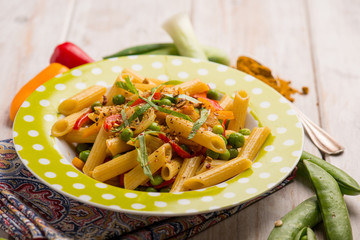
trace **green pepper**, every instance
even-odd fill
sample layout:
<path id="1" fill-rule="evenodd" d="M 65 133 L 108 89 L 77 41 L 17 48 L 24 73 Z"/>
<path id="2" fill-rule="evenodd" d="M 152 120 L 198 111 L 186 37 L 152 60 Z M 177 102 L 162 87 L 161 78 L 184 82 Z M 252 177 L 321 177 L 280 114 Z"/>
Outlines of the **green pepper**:
<path id="1" fill-rule="evenodd" d="M 326 232 L 327 237 L 329 240 L 336 239 L 349 240 L 353 239 L 352 236 L 352 231 L 348 212 L 343 196 L 341 192 L 338 184 L 334 178 L 328 173 L 323 169 L 317 165 L 307 160 L 303 160 L 305 166 L 309 173 L 310 178 L 314 186 L 315 190 L 318 200 Z"/>

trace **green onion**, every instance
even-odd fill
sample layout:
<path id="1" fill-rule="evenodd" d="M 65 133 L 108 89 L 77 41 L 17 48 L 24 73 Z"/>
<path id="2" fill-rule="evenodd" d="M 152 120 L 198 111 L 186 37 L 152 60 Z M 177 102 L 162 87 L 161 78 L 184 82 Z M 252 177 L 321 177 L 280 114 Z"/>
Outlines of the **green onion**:
<path id="1" fill-rule="evenodd" d="M 201 112 L 200 117 L 194 124 L 190 133 L 188 137 L 188 139 L 192 139 L 195 135 L 196 133 L 199 129 L 206 121 L 210 112 L 210 109 L 208 112 L 208 110 L 204 108 L 200 110 L 202 111 Z"/>
<path id="2" fill-rule="evenodd" d="M 137 159 L 143 169 L 145 175 L 149 177 L 152 181 L 153 180 L 153 176 L 152 175 L 151 170 L 148 163 L 148 157 L 145 140 L 145 136 L 144 133 L 142 133 L 138 135 L 139 144 L 139 148 L 137 148 L 137 154 L 138 152 Z"/>
<path id="3" fill-rule="evenodd" d="M 177 95 L 176 98 L 186 99 L 187 100 L 196 104 L 200 103 L 201 102 L 196 99 L 184 94 L 179 94 L 181 95 Z"/>
<path id="4" fill-rule="evenodd" d="M 163 26 L 166 32 L 170 35 L 173 40 L 176 47 L 180 54 L 180 55 L 190 57 L 206 60 L 208 59 L 203 50 L 193 30 L 193 28 L 189 18 L 186 14 L 181 13 L 181 14 L 176 15 L 165 22 Z"/>

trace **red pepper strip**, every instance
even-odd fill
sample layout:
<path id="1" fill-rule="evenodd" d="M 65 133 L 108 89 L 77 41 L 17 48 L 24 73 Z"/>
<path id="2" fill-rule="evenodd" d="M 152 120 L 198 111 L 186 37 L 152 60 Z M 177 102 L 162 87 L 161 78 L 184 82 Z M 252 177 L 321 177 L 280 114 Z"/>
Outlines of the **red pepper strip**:
<path id="1" fill-rule="evenodd" d="M 222 135 L 225 137 L 227 136 L 225 136 L 225 132 L 226 128 L 225 130 L 226 126 L 227 119 L 225 119 L 222 124 L 223 130 L 224 130 Z"/>
<path id="2" fill-rule="evenodd" d="M 207 96 L 207 91 L 205 91 L 205 92 L 193 94 L 192 97 L 196 98 L 203 97 L 201 98 L 206 98 Z"/>
<path id="3" fill-rule="evenodd" d="M 172 179 L 165 181 L 158 185 L 154 186 L 152 186 L 156 189 L 160 189 L 164 187 L 166 187 L 170 185 L 175 181 L 176 177 L 175 175 Z"/>
<path id="4" fill-rule="evenodd" d="M 182 158 L 188 158 L 192 157 L 192 155 L 183 149 L 176 143 L 172 140 L 171 140 L 166 136 L 162 134 L 159 134 L 158 137 L 166 143 L 170 143 L 170 144 L 175 152 Z"/>
<path id="5" fill-rule="evenodd" d="M 89 111 L 80 116 L 76 121 L 73 127 L 74 130 L 79 130 L 81 126 L 82 126 L 89 120 L 90 120 L 88 116 L 91 111 L 90 109 Z"/>
<path id="6" fill-rule="evenodd" d="M 204 98 L 207 100 L 212 104 L 215 109 L 215 111 L 220 111 L 224 110 L 218 102 L 218 101 L 213 100 L 208 98 Z"/>
<path id="7" fill-rule="evenodd" d="M 55 48 L 50 60 L 50 63 L 59 63 L 71 69 L 72 68 L 82 65 L 87 63 L 94 62 L 94 60 L 84 52 L 84 51 L 74 44 L 70 42 L 66 42 L 59 45 Z"/>
<path id="8" fill-rule="evenodd" d="M 119 125 L 122 123 L 122 118 L 121 114 L 117 114 L 113 115 L 106 117 L 104 121 L 104 125 L 103 125 L 105 130 L 107 131 L 111 130 L 115 123 Z"/>
<path id="9" fill-rule="evenodd" d="M 122 174 L 121 173 L 120 178 L 119 183 L 120 181 L 119 185 L 120 183 L 120 187 L 124 187 L 124 174 Z"/>
<path id="10" fill-rule="evenodd" d="M 131 104 L 131 107 L 136 106 L 142 103 L 146 103 L 145 102 L 143 99 L 139 98 L 135 100 L 133 104 Z M 153 97 L 153 99 L 158 100 L 160 100 L 161 96 L 161 93 L 160 92 L 156 92 Z"/>

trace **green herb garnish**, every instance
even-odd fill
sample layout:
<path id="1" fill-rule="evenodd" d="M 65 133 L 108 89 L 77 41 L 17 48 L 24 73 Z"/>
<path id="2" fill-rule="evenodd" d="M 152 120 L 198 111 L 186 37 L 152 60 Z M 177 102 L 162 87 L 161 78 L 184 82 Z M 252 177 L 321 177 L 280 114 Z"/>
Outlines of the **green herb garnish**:
<path id="1" fill-rule="evenodd" d="M 139 148 L 136 148 L 138 154 L 137 156 L 137 160 L 140 164 L 143 169 L 145 175 L 149 177 L 152 181 L 153 179 L 152 173 L 148 162 L 149 161 L 148 158 L 147 150 L 145 141 L 145 137 L 144 133 L 142 133 L 137 136 L 137 137 L 139 141 Z"/>
<path id="2" fill-rule="evenodd" d="M 200 103 L 201 102 L 196 99 L 184 94 L 179 94 L 181 95 L 177 95 L 176 98 L 186 99 L 187 100 L 196 104 Z"/>
<path id="3" fill-rule="evenodd" d="M 192 139 L 196 134 L 196 133 L 199 129 L 206 121 L 210 112 L 211 111 L 204 108 L 202 109 L 201 110 L 200 117 L 194 124 L 190 133 L 188 137 L 188 139 Z"/>

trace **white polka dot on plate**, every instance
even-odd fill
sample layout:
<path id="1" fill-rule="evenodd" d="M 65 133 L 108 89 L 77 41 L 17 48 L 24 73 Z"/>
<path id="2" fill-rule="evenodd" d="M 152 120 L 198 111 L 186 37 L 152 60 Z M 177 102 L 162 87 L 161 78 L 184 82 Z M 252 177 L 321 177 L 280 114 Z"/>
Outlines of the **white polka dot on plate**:
<path id="1" fill-rule="evenodd" d="M 200 63 L 202 61 L 199 59 L 192 58 L 191 61 L 194 63 Z"/>
<path id="2" fill-rule="evenodd" d="M 112 68 L 112 72 L 119 73 L 123 70 L 123 68 L 119 66 L 113 66 Z"/>
<path id="3" fill-rule="evenodd" d="M 256 94 L 257 95 L 261 94 L 263 91 L 261 88 L 254 88 L 253 90 L 252 88 L 252 93 Z"/>
<path id="4" fill-rule="evenodd" d="M 115 61 L 119 59 L 119 57 L 111 57 L 113 58 L 109 58 L 106 60 L 111 61 Z"/>
<path id="5" fill-rule="evenodd" d="M 32 147 L 36 150 L 40 151 L 44 149 L 44 147 L 40 144 L 34 144 Z"/>
<path id="6" fill-rule="evenodd" d="M 49 178 L 55 178 L 56 176 L 57 175 L 53 172 L 45 172 L 45 174 L 44 175 Z"/>
<path id="7" fill-rule="evenodd" d="M 227 198 L 232 198 L 236 196 L 236 194 L 232 192 L 226 192 L 228 193 L 224 193 L 224 197 Z"/>
<path id="8" fill-rule="evenodd" d="M 29 163 L 29 161 L 24 159 L 21 159 L 21 161 L 22 161 L 24 165 L 28 165 Z"/>
<path id="9" fill-rule="evenodd" d="M 250 75 L 246 75 L 244 78 L 244 80 L 250 82 L 255 80 L 255 78 L 254 77 Z"/>
<path id="10" fill-rule="evenodd" d="M 277 157 L 273 157 L 271 160 L 271 162 L 280 162 L 284 159 L 280 156 L 275 156 Z"/>
<path id="11" fill-rule="evenodd" d="M 205 202 L 209 202 L 213 201 L 213 197 L 209 196 L 205 196 L 201 198 L 201 201 Z"/>
<path id="12" fill-rule="evenodd" d="M 103 72 L 102 69 L 98 68 L 94 68 L 91 70 L 92 74 L 97 75 L 101 74 Z"/>
<path id="13" fill-rule="evenodd" d="M 28 101 L 24 101 L 21 106 L 22 108 L 26 108 L 30 106 L 30 103 Z"/>
<path id="14" fill-rule="evenodd" d="M 190 75 L 188 73 L 184 72 L 179 72 L 178 75 L 178 77 L 183 79 L 188 77 Z"/>
<path id="15" fill-rule="evenodd" d="M 196 209 L 188 209 L 187 208 L 186 213 L 195 213 L 199 211 Z"/>
<path id="16" fill-rule="evenodd" d="M 152 65 L 152 67 L 158 69 L 163 67 L 163 64 L 161 62 L 157 61 L 158 62 L 153 62 Z"/>
<path id="17" fill-rule="evenodd" d="M 264 147 L 264 150 L 268 152 L 272 151 L 276 148 L 272 145 L 267 145 L 269 146 Z"/>
<path id="18" fill-rule="evenodd" d="M 125 197 L 130 198 L 136 198 L 138 195 L 135 193 L 127 193 L 126 192 Z"/>
<path id="19" fill-rule="evenodd" d="M 103 183 L 97 183 L 94 185 L 98 188 L 103 188 L 101 189 L 106 188 L 107 188 L 107 185 Z"/>
<path id="20" fill-rule="evenodd" d="M 60 83 L 61 84 L 56 84 L 55 86 L 55 90 L 56 89 L 61 91 L 66 89 L 66 86 L 65 85 Z"/>
<path id="21" fill-rule="evenodd" d="M 211 206 L 210 205 L 209 210 L 215 210 L 220 208 L 220 206 Z"/>
<path id="22" fill-rule="evenodd" d="M 30 115 L 26 115 L 22 118 L 27 122 L 31 122 L 34 121 L 34 117 Z"/>
<path id="23" fill-rule="evenodd" d="M 169 80 L 169 77 L 167 75 L 163 74 L 161 76 L 160 74 L 157 78 L 161 80 L 165 81 Z"/>
<path id="24" fill-rule="evenodd" d="M 136 55 L 132 55 L 128 56 L 128 59 L 137 59 L 139 57 Z"/>
<path id="25" fill-rule="evenodd" d="M 260 172 L 259 177 L 264 179 L 265 178 L 269 178 L 270 177 L 270 173 L 264 172 L 262 173 L 261 174 Z"/>
<path id="26" fill-rule="evenodd" d="M 28 130 L 28 135 L 34 137 L 36 137 L 40 134 L 35 130 L 30 130 L 29 132 Z"/>
<path id="27" fill-rule="evenodd" d="M 92 199 L 92 197 L 88 195 L 80 195 L 79 198 L 80 199 L 84 201 L 88 201 Z"/>
<path id="28" fill-rule="evenodd" d="M 82 71 L 78 69 L 73 70 L 71 71 L 71 75 L 76 76 L 81 76 L 82 75 Z"/>
<path id="29" fill-rule="evenodd" d="M 81 183 L 74 183 L 73 186 L 75 189 L 84 189 L 85 187 L 85 185 Z"/>
<path id="30" fill-rule="evenodd" d="M 217 67 L 217 70 L 220 72 L 224 72 L 228 70 L 228 67 L 224 65 L 221 65 Z"/>
<path id="31" fill-rule="evenodd" d="M 59 75 L 58 73 L 55 77 L 55 78 L 59 78 L 64 74 L 61 73 Z"/>
<path id="32" fill-rule="evenodd" d="M 241 183 L 245 183 L 249 182 L 249 178 L 241 178 L 236 182 Z"/>
<path id="33" fill-rule="evenodd" d="M 293 151 L 292 154 L 292 156 L 299 157 L 301 156 L 302 152 L 303 151 Z"/>
<path id="34" fill-rule="evenodd" d="M 97 84 L 96 85 L 107 87 L 109 85 L 104 81 L 99 81 L 95 83 Z"/>
<path id="35" fill-rule="evenodd" d="M 278 119 L 278 115 L 275 114 L 271 114 L 267 116 L 267 119 L 271 121 L 276 121 Z"/>
<path id="36" fill-rule="evenodd" d="M 265 102 L 261 102 L 260 105 L 261 108 L 269 108 L 271 106 L 270 102 L 264 101 Z"/>
<path id="37" fill-rule="evenodd" d="M 200 69 L 196 72 L 200 75 L 207 75 L 208 74 L 208 70 L 206 69 Z"/>
<path id="38" fill-rule="evenodd" d="M 60 190 L 64 187 L 62 185 L 56 184 L 52 184 L 52 188 L 53 187 L 58 190 Z"/>
<path id="39" fill-rule="evenodd" d="M 280 172 L 285 173 L 287 173 L 291 171 L 291 168 L 289 167 L 284 167 L 280 169 Z"/>
<path id="40" fill-rule="evenodd" d="M 269 183 L 267 186 L 268 189 L 271 189 L 275 187 L 276 185 L 276 183 Z"/>
<path id="41" fill-rule="evenodd" d="M 297 112 L 293 109 L 291 109 L 287 111 L 287 114 L 290 115 L 295 115 L 296 113 Z"/>
<path id="42" fill-rule="evenodd" d="M 121 207 L 117 205 L 110 205 L 109 207 L 114 210 L 121 210 Z"/>
<path id="43" fill-rule="evenodd" d="M 282 97 L 279 99 L 279 102 L 283 103 L 287 103 L 288 101 L 286 98 Z"/>
<path id="44" fill-rule="evenodd" d="M 276 129 L 277 133 L 282 134 L 286 132 L 288 130 L 284 127 L 280 127 Z"/>
<path id="45" fill-rule="evenodd" d="M 256 162 L 252 164 L 252 167 L 255 168 L 259 168 L 263 166 L 263 164 L 259 162 Z"/>
<path id="46" fill-rule="evenodd" d="M 142 209 L 146 207 L 145 205 L 139 203 L 135 203 L 130 206 L 134 209 Z"/>
<path id="47" fill-rule="evenodd" d="M 15 131 L 13 131 L 13 136 L 14 138 L 18 136 L 18 133 Z"/>
<path id="48" fill-rule="evenodd" d="M 60 159 L 60 162 L 65 165 L 70 165 L 70 162 L 68 160 L 64 159 Z"/>
<path id="49" fill-rule="evenodd" d="M 167 203 L 162 201 L 155 201 L 154 204 L 155 206 L 160 207 L 166 207 L 167 205 Z"/>
<path id="50" fill-rule="evenodd" d="M 49 121 L 55 120 L 54 119 L 55 117 L 53 115 L 48 114 L 44 115 L 44 118 L 43 116 L 44 120 Z"/>
<path id="51" fill-rule="evenodd" d="M 289 139 L 285 141 L 284 140 L 283 145 L 287 146 L 291 146 L 294 145 L 295 141 L 291 139 Z"/>
<path id="52" fill-rule="evenodd" d="M 224 188 L 228 186 L 229 185 L 225 182 L 215 185 L 220 188 Z"/>
<path id="53" fill-rule="evenodd" d="M 257 192 L 258 190 L 255 188 L 248 188 L 247 190 L 246 188 L 246 193 L 251 194 L 253 194 Z"/>
<path id="54" fill-rule="evenodd" d="M 107 194 L 103 194 L 102 197 L 103 199 L 110 200 L 115 198 L 116 197 L 112 194 L 106 193 Z"/>
<path id="55" fill-rule="evenodd" d="M 232 86 L 236 84 L 236 81 L 233 79 L 227 79 L 226 78 L 225 83 L 227 86 Z"/>
<path id="56" fill-rule="evenodd" d="M 36 89 L 37 92 L 41 92 L 45 91 L 46 87 L 45 89 L 45 86 L 42 85 L 40 86 Z"/>
<path id="57" fill-rule="evenodd" d="M 174 59 L 171 61 L 172 65 L 177 66 L 181 65 L 182 64 L 182 60 L 178 59 Z"/>
<path id="58" fill-rule="evenodd" d="M 85 89 L 87 87 L 86 83 L 80 82 L 78 83 L 76 83 L 75 87 L 78 89 Z"/>
<path id="59" fill-rule="evenodd" d="M 208 83 L 208 84 L 211 89 L 215 89 L 216 88 L 216 84 L 214 83 Z"/>
<path id="60" fill-rule="evenodd" d="M 50 102 L 47 100 L 40 100 L 40 102 L 39 102 L 41 106 L 46 107 L 50 105 Z"/>
<path id="61" fill-rule="evenodd" d="M 50 163 L 50 161 L 49 160 L 44 158 L 41 158 L 38 160 L 40 164 L 45 165 L 51 164 Z"/>
<path id="62" fill-rule="evenodd" d="M 297 122 L 296 125 L 297 128 L 302 128 L 302 123 L 301 122 Z"/>
<path id="63" fill-rule="evenodd" d="M 158 192 L 148 192 L 148 195 L 154 197 L 160 196 L 160 193 Z"/>
<path id="64" fill-rule="evenodd" d="M 186 199 L 182 199 L 178 200 L 178 203 L 182 205 L 189 205 L 191 203 L 190 200 Z"/>
<path id="65" fill-rule="evenodd" d="M 143 66 L 139 64 L 134 64 L 134 66 L 133 64 L 131 68 L 136 71 L 141 71 L 143 68 Z"/>
<path id="66" fill-rule="evenodd" d="M 72 171 L 68 171 L 66 174 L 70 177 L 78 177 L 78 173 Z"/>

